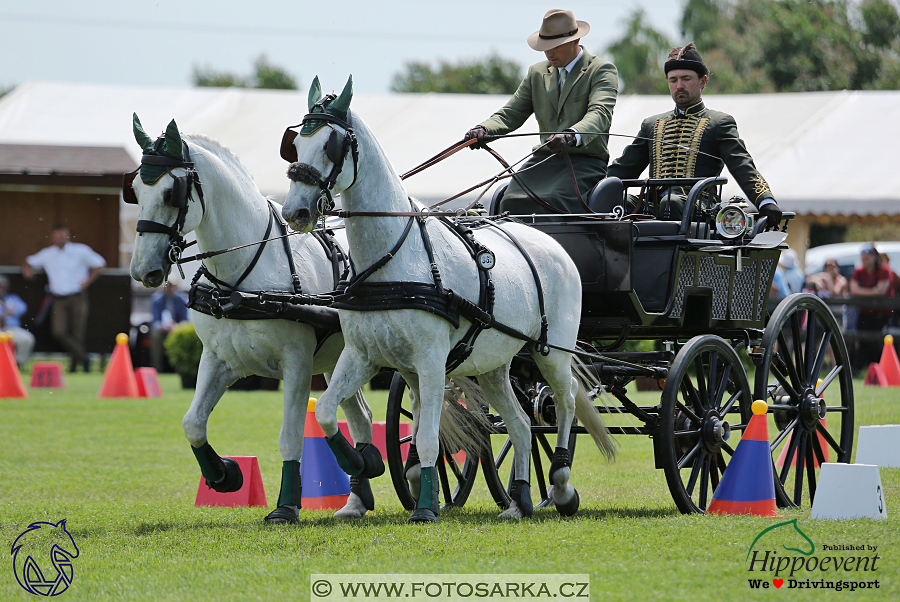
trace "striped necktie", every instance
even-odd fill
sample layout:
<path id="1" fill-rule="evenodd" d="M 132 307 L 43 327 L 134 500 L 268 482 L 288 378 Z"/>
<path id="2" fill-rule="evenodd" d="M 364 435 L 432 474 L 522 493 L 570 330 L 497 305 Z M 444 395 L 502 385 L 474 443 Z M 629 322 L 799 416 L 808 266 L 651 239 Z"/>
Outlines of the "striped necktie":
<path id="1" fill-rule="evenodd" d="M 559 88 L 561 92 L 565 84 L 568 73 L 568 71 L 564 68 L 560 70 L 559 71 Z"/>

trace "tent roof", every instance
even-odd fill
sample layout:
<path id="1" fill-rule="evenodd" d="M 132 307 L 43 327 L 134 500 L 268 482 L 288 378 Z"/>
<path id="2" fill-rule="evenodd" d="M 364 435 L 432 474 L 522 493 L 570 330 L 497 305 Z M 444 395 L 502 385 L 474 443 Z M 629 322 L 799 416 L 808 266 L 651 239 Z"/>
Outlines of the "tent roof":
<path id="1" fill-rule="evenodd" d="M 900 91 L 871 92 L 846 91 L 785 94 L 743 95 L 709 95 L 704 98 L 707 106 L 735 115 L 741 135 L 783 209 L 805 214 L 861 215 L 900 214 L 900 176 L 892 164 L 894 140 L 900 139 Z M 161 132 L 173 117 L 183 132 L 205 133 L 232 148 L 250 170 L 262 192 L 281 200 L 287 190 L 286 165 L 278 153 L 283 128 L 297 123 L 306 112 L 306 92 L 244 89 L 170 88 L 27 82 L 0 100 L 0 144 L 123 147 L 137 164 L 141 152 L 131 133 L 131 115 L 136 111 L 148 133 Z M 351 109 L 371 126 L 400 174 L 457 141 L 468 128 L 481 121 L 506 102 L 507 96 L 424 94 L 358 95 Z M 500 166 L 484 153 L 466 151 L 406 181 L 409 193 L 428 203 L 439 201 L 500 172 Z M 667 96 L 621 96 L 617 101 L 611 132 L 625 136 L 636 134 L 642 118 L 671 109 L 672 101 Z M 536 140 L 526 137 L 499 141 L 493 145 L 510 163 L 524 158 Z M 619 155 L 629 139 L 617 136 L 610 138 L 611 157 Z M 536 122 L 531 118 L 520 131 L 537 131 Z M 730 182 L 725 194 L 740 194 L 738 187 Z"/>

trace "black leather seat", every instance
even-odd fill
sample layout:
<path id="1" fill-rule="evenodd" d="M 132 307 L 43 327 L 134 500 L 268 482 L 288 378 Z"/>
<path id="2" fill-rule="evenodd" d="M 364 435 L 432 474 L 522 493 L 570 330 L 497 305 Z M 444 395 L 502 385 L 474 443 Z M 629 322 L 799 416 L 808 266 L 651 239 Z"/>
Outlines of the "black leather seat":
<path id="1" fill-rule="evenodd" d="M 616 177 L 608 177 L 598 182 L 588 195 L 587 204 L 590 209 L 597 213 L 611 213 L 616 206 L 624 206 L 624 186 L 621 180 Z"/>
<path id="2" fill-rule="evenodd" d="M 497 215 L 500 213 L 499 209 L 499 205 L 502 198 L 503 194 L 508 186 L 508 183 L 504 183 L 494 191 L 491 201 L 488 208 L 488 215 Z"/>

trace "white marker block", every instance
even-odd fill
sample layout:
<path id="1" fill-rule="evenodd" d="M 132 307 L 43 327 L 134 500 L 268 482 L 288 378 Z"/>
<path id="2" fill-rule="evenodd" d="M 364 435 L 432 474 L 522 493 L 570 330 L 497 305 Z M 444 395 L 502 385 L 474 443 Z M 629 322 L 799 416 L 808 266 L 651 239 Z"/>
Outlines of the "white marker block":
<path id="1" fill-rule="evenodd" d="M 879 467 L 874 465 L 831 463 L 823 463 L 821 467 L 811 514 L 812 519 L 842 519 L 865 518 L 882 519 L 887 518 L 883 489 L 881 483 Z"/>
<path id="2" fill-rule="evenodd" d="M 861 426 L 859 430 L 858 443 L 856 457 L 856 463 L 877 465 L 881 467 L 900 467 L 900 425 L 876 425 L 872 426 Z"/>

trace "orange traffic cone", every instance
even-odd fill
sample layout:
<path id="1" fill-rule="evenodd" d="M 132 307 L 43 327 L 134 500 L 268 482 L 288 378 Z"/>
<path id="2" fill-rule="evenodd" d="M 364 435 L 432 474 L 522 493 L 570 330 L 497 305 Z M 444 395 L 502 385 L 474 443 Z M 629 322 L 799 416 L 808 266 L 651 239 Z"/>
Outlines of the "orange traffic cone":
<path id="1" fill-rule="evenodd" d="M 773 517 L 777 515 L 774 486 L 774 475 L 769 445 L 767 418 L 767 404 L 760 399 L 752 403 L 753 415 L 717 488 L 707 510 L 708 514 L 751 514 L 760 516 Z"/>
<path id="2" fill-rule="evenodd" d="M 893 345 L 893 337 L 887 334 L 884 338 L 884 346 L 880 361 L 880 365 L 887 380 L 888 386 L 900 386 L 900 360 Z"/>
<path id="3" fill-rule="evenodd" d="M 128 335 L 121 333 L 116 336 L 116 344 L 101 387 L 98 397 L 103 398 L 109 398 L 126 397 L 135 398 L 139 397 L 138 387 L 128 347 Z"/>
<path id="4" fill-rule="evenodd" d="M 27 398 L 28 395 L 26 390 L 16 363 L 13 348 L 12 335 L 8 333 L 0 333 L 0 398 Z"/>
<path id="5" fill-rule="evenodd" d="M 349 477 L 340 467 L 333 453 L 327 444 L 324 433 L 315 417 L 316 398 L 310 398 L 305 421 L 303 450 L 301 462 L 301 499 L 303 509 L 340 509 L 345 505 L 350 494 L 350 484 Z"/>

